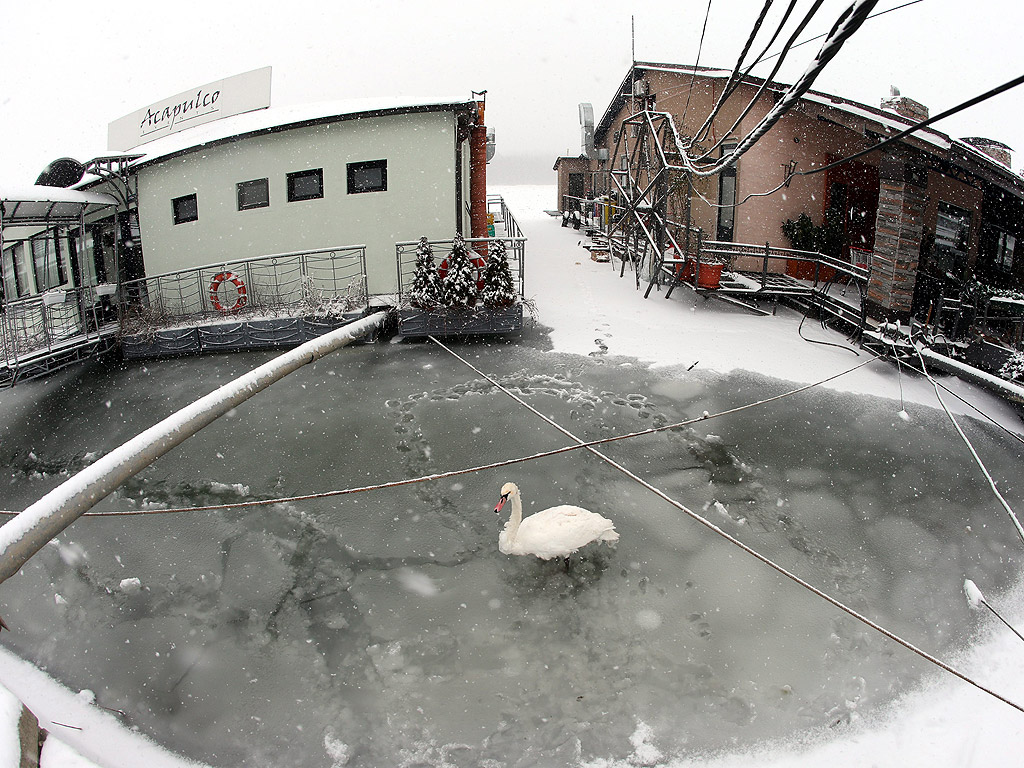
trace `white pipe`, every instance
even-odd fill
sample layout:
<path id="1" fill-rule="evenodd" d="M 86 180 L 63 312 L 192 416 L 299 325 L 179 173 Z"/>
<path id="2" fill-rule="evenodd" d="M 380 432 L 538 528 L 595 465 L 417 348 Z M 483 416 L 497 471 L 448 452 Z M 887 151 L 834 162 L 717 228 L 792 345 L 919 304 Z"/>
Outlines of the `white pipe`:
<path id="1" fill-rule="evenodd" d="M 130 478 L 176 446 L 238 405 L 290 373 L 356 340 L 381 326 L 386 316 L 386 312 L 378 312 L 296 347 L 194 402 L 141 433 L 48 493 L 0 528 L 0 582 L 17 573 L 29 558 L 83 514 Z"/>

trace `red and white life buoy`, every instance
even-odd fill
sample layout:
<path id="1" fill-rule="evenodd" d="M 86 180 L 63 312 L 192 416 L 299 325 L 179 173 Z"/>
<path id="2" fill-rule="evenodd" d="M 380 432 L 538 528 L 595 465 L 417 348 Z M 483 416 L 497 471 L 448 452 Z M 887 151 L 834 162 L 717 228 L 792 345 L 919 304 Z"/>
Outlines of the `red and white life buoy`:
<path id="1" fill-rule="evenodd" d="M 470 260 L 476 280 L 478 290 L 482 291 L 484 287 L 484 282 L 483 277 L 486 264 L 486 259 L 478 254 L 474 251 Z M 438 275 L 443 281 L 449 270 L 449 262 L 446 257 L 441 263 L 438 269 Z"/>
<path id="2" fill-rule="evenodd" d="M 234 312 L 244 307 L 247 302 L 247 290 L 245 284 L 240 277 L 229 271 L 224 271 L 214 276 L 210 285 L 210 299 L 214 309 L 221 312 Z M 236 287 L 236 299 L 234 304 L 228 308 L 220 302 L 220 286 L 226 282 L 230 282 Z"/>

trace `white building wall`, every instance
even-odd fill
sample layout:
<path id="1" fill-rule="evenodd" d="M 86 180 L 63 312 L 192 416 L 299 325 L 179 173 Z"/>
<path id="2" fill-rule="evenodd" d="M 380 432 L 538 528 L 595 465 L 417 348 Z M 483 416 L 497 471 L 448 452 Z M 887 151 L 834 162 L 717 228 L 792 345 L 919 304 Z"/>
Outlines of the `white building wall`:
<path id="1" fill-rule="evenodd" d="M 395 242 L 426 237 L 433 239 L 451 238 L 456 231 L 456 116 L 451 112 L 425 112 L 346 120 L 302 127 L 211 146 L 138 170 L 139 215 L 147 276 L 235 259 L 332 246 L 366 244 L 370 294 L 389 293 L 397 290 Z M 387 191 L 347 194 L 347 163 L 387 159 Z M 286 173 L 323 168 L 324 198 L 287 202 Z M 236 184 L 261 177 L 269 180 L 270 207 L 238 211 Z M 198 221 L 173 224 L 172 199 L 193 193 L 197 195 Z M 462 185 L 468 195 L 468 176 Z"/>

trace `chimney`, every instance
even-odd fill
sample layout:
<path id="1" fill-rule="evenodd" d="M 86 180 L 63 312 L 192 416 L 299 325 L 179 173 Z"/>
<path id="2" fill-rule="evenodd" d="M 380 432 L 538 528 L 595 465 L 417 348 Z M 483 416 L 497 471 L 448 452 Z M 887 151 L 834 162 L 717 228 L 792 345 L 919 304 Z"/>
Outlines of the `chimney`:
<path id="1" fill-rule="evenodd" d="M 912 120 L 918 122 L 928 119 L 929 115 L 929 109 L 921 103 L 900 95 L 899 89 L 891 85 L 891 96 L 881 101 L 881 108 L 895 112 L 901 116 Z"/>
<path id="2" fill-rule="evenodd" d="M 1012 149 L 1008 146 L 1000 142 L 982 137 L 966 137 L 961 140 L 972 146 L 1001 164 L 1008 168 L 1011 168 L 1011 155 Z"/>

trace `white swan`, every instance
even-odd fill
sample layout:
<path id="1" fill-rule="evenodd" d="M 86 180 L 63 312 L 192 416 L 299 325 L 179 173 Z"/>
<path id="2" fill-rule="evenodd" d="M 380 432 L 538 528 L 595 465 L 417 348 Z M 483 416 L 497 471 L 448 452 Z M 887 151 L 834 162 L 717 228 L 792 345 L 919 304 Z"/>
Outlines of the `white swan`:
<path id="1" fill-rule="evenodd" d="M 499 535 L 499 551 L 507 555 L 532 555 L 545 560 L 557 557 L 567 557 L 593 541 L 601 541 L 611 544 L 618 541 L 619 537 L 612 522 L 603 516 L 575 506 L 565 505 L 553 507 L 531 515 L 523 521 L 522 514 L 522 504 L 519 489 L 514 483 L 509 482 L 502 486 L 500 499 L 495 508 L 495 513 L 499 513 L 507 501 L 511 499 L 512 507 L 510 518 Z"/>

